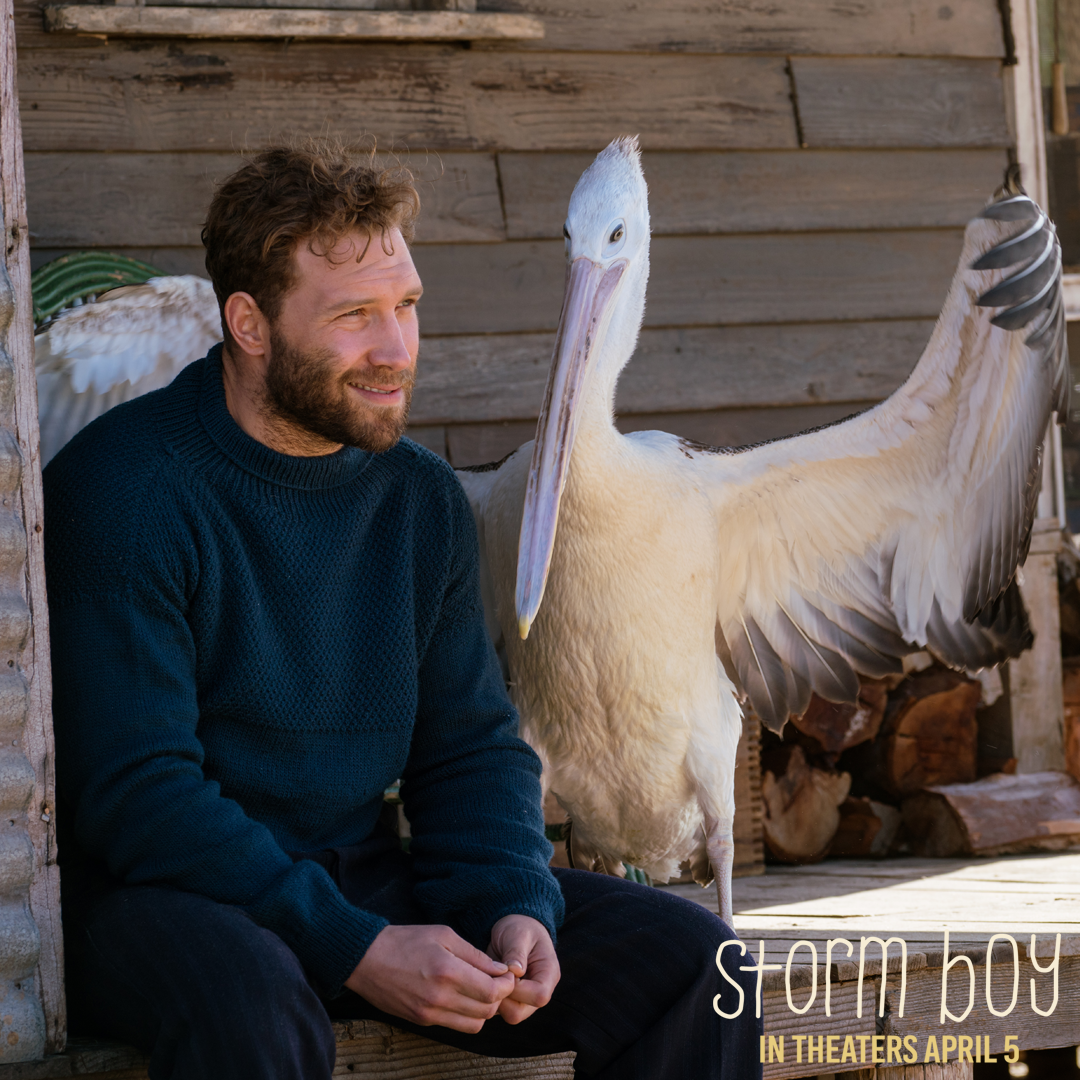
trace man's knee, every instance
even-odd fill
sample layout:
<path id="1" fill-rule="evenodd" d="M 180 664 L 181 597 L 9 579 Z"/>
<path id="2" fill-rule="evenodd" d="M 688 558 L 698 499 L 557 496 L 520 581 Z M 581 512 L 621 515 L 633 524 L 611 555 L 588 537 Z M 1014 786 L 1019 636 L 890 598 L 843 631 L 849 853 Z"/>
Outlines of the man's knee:
<path id="1" fill-rule="evenodd" d="M 202 1075 L 301 1079 L 331 1075 L 335 1051 L 333 1031 L 326 1011 L 296 957 L 280 938 L 254 923 L 243 911 L 185 892 L 147 887 L 122 890 L 100 901 L 88 915 L 83 945 L 73 959 L 75 983 L 80 987 L 84 1014 L 98 1019 L 107 1034 L 127 1039 L 151 1051 L 160 1075 L 195 1076 L 213 1064 L 212 1072 Z"/>

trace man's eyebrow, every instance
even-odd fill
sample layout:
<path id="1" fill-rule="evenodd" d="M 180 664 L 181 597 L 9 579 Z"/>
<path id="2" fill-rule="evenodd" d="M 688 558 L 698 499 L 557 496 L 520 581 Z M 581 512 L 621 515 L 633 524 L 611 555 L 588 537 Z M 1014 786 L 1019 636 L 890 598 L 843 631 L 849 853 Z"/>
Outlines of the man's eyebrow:
<path id="1" fill-rule="evenodd" d="M 377 304 L 380 298 L 376 297 L 343 300 L 339 303 L 330 306 L 327 310 L 334 313 L 346 312 L 370 305 Z M 401 295 L 401 299 L 418 299 L 423 293 L 423 287 L 418 280 L 415 285 L 404 291 Z"/>

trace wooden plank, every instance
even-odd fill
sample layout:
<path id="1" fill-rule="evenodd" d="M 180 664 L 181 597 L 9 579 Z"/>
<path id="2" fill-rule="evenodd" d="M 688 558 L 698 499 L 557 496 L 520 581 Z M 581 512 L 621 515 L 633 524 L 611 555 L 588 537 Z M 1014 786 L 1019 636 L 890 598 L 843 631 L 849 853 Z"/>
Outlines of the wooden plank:
<path id="1" fill-rule="evenodd" d="M 617 427 L 624 432 L 643 430 L 663 430 L 710 445 L 741 445 L 794 433 L 843 417 L 853 411 L 850 404 L 776 409 L 739 409 L 661 414 L 627 415 L 619 418 Z M 518 420 L 483 424 L 459 424 L 446 426 L 448 458 L 455 467 L 497 461 L 535 436 L 535 421 Z M 711 890 L 712 904 L 715 908 L 715 890 Z"/>
<path id="2" fill-rule="evenodd" d="M 446 430 L 443 426 L 421 425 L 410 423 L 406 433 L 407 437 L 430 450 L 445 458 L 447 454 L 446 437 Z"/>
<path id="3" fill-rule="evenodd" d="M 131 248 L 120 246 L 110 246 L 108 250 L 146 263 L 158 269 L 164 274 L 195 274 L 205 277 L 206 273 L 204 260 L 206 251 L 201 247 L 161 248 Z M 31 268 L 36 269 L 40 266 L 75 250 L 71 247 L 57 248 L 36 247 L 31 249 Z"/>
<path id="4" fill-rule="evenodd" d="M 678 329 L 645 329 L 618 386 L 616 409 L 620 414 L 673 412 L 755 406 L 783 406 L 875 401 L 886 397 L 907 377 L 929 338 L 934 323 L 927 320 Z M 414 423 L 453 423 L 534 418 L 539 415 L 554 343 L 554 333 L 423 337 L 411 415 Z"/>
<path id="5" fill-rule="evenodd" d="M 666 0 L 663 5 L 643 5 L 637 0 L 499 0 L 485 4 L 485 9 L 539 16 L 543 23 L 546 37 L 538 43 L 520 42 L 515 48 L 547 51 L 820 54 L 877 55 L 942 55 L 1000 57 L 1004 54 L 1000 18 L 994 0 L 952 0 L 945 6 L 938 0 L 864 0 L 857 4 L 838 4 L 833 0 L 779 0 L 749 9 L 744 5 L 703 5 L 697 0 Z M 46 40 L 42 25 L 40 0 L 17 0 L 16 25 L 21 48 Z M 265 6 L 369 7 L 365 2 L 330 3 L 278 0 Z"/>
<path id="6" fill-rule="evenodd" d="M 368 1080 L 415 1080 L 419 1077 L 437 1076 L 442 1080 L 573 1080 L 573 1052 L 516 1059 L 482 1057 L 373 1021 L 346 1021 L 333 1024 L 338 1046 L 333 1077 L 362 1077 Z M 131 1047 L 116 1042 L 83 1039 L 73 1040 L 66 1052 L 41 1061 L 15 1065 L 0 1065 L 0 1080 L 52 1080 L 59 1077 L 90 1076 L 103 1080 L 146 1080 L 148 1057 Z"/>
<path id="7" fill-rule="evenodd" d="M 153 151 L 224 150 L 257 146 L 291 132 L 318 132 L 350 139 L 372 134 L 382 146 L 438 149 L 599 150 L 621 131 L 640 133 L 644 147 L 656 149 L 796 147 L 795 124 L 783 58 L 496 53 L 437 45 L 291 44 L 286 65 L 265 45 L 251 42 L 175 43 L 136 46 L 102 43 L 95 49 L 30 49 L 21 58 L 20 81 L 26 150 Z M 618 124 L 614 126 L 612 105 L 618 101 Z"/>
<path id="8" fill-rule="evenodd" d="M 763 1069 L 764 1080 L 786 1080 L 790 1078 L 812 1076 L 828 1066 L 821 1059 L 815 1064 L 807 1061 L 805 1041 L 802 1046 L 802 1061 L 797 1059 L 794 1035 L 839 1035 L 841 1044 L 844 1036 L 871 1036 L 875 1033 L 874 996 L 877 992 L 875 980 L 865 980 L 862 989 L 862 1017 L 856 1017 L 859 996 L 857 983 L 848 982 L 831 988 L 832 1017 L 825 1017 L 820 1005 L 824 989 L 819 986 L 817 1002 L 812 1013 L 805 1016 L 793 1014 L 788 1007 L 784 988 L 766 991 L 761 995 L 765 1036 L 785 1037 L 786 1050 L 784 1062 L 765 1062 Z M 755 943 L 747 941 L 748 947 L 755 947 Z"/>
<path id="9" fill-rule="evenodd" d="M 987 1008 L 985 967 L 978 966 L 973 1008 L 960 1029 L 964 1035 L 989 1037 L 992 1055 L 1003 1052 L 1005 1034 L 1015 1035 L 1020 1049 L 1075 1045 L 1077 1032 L 1080 1028 L 1080 958 L 1066 956 L 1061 958 L 1058 1005 L 1050 1017 L 1040 1017 L 1031 1012 L 1029 993 L 1030 966 L 1025 964 L 1018 1006 L 1006 1021 L 992 1015 Z M 886 992 L 885 1033 L 897 1035 L 916 1035 L 922 1047 L 927 1036 L 957 1032 L 952 1023 L 943 1029 L 939 1021 L 942 995 L 942 974 L 939 966 L 909 973 L 904 1016 L 898 1016 L 899 990 L 890 985 Z M 1006 1007 L 1012 996 L 1013 966 L 1010 958 L 1008 962 L 994 963 L 991 973 L 991 994 L 999 1010 Z M 969 983 L 965 966 L 954 970 L 948 985 L 947 1004 L 953 1015 L 961 1015 L 969 1002 Z M 1051 975 L 1038 975 L 1035 980 L 1041 1008 L 1049 1008 Z"/>
<path id="10" fill-rule="evenodd" d="M 76 248 L 101 247 L 201 246 L 200 231 L 215 184 L 242 165 L 245 158 L 239 154 L 46 152 L 26 154 L 28 209 L 32 241 L 36 247 Z M 416 173 L 422 208 L 416 242 L 491 242 L 505 238 L 495 159 L 487 153 L 449 153 L 440 155 L 400 155 L 395 159 Z M 393 163 L 380 155 L 379 164 Z"/>
<path id="11" fill-rule="evenodd" d="M 1035 636 L 1034 647 L 1010 662 L 1009 675 L 1013 754 L 1017 759 L 1017 772 L 1029 773 L 1065 769 L 1063 681 L 1060 642 L 1060 615 L 1057 558 L 1062 536 L 1058 519 L 1054 517 L 1038 518 L 1033 526 L 1030 552 L 1023 569 L 1021 591 Z"/>
<path id="12" fill-rule="evenodd" d="M 834 233 L 697 237 L 657 237 L 653 242 L 645 326 L 674 326 L 937 317 L 961 250 L 962 234 L 959 230 L 914 230 L 905 232 Z M 550 241 L 520 241 L 494 245 L 419 245 L 412 254 L 428 291 L 420 307 L 421 326 L 427 334 L 488 333 L 551 330 L 557 325 L 565 277 L 563 243 Z"/>
<path id="13" fill-rule="evenodd" d="M 1008 157 L 1001 149 L 945 149 L 928 151 L 796 151 L 765 154 L 748 152 L 644 153 L 643 166 L 650 193 L 652 234 L 907 228 L 963 225 L 979 211 L 1002 180 Z M 501 153 L 498 160 L 506 213 L 507 237 L 523 239 L 560 237 L 571 191 L 592 158 L 591 154 L 537 154 Z"/>
<path id="14" fill-rule="evenodd" d="M 51 33 L 90 34 L 127 37 L 216 38 L 260 38 L 417 41 L 538 40 L 544 37 L 543 23 L 534 17 L 502 14 L 474 14 L 445 11 L 352 11 L 308 9 L 173 7 L 76 5 L 46 5 L 43 9 L 46 30 Z"/>
<path id="15" fill-rule="evenodd" d="M 626 51 L 822 53 L 826 54 L 1003 56 L 1000 18 L 993 0 L 954 0 L 946 7 L 936 0 L 869 0 L 855 4 L 839 4 L 832 0 L 776 0 L 767 4 L 702 4 L 696 0 L 667 0 L 662 4 L 642 4 L 629 0 L 576 0 L 572 5 L 556 0 L 501 0 L 486 7 L 540 15 L 546 26 L 545 49 Z"/>
<path id="16" fill-rule="evenodd" d="M 1000 64 L 993 60 L 951 59 L 793 58 L 791 62 L 804 145 L 811 147 L 855 147 L 1008 146 L 1011 141 L 1007 125 Z"/>
<path id="17" fill-rule="evenodd" d="M 535 422 L 521 421 L 507 421 L 502 423 L 453 425 L 446 428 L 447 458 L 455 468 L 498 461 L 535 436 Z"/>
<path id="18" fill-rule="evenodd" d="M 694 326 L 937 318 L 962 244 L 960 231 L 933 231 L 655 239 L 645 326 Z M 427 290 L 420 306 L 420 323 L 425 336 L 555 330 L 564 286 L 563 244 L 537 241 L 484 245 L 417 245 L 412 251 Z M 117 248 L 110 249 L 150 263 L 165 272 L 205 274 L 202 248 Z M 522 345 L 540 366 L 541 383 L 551 356 L 547 345 Z M 32 253 L 34 267 L 64 254 L 71 248 L 38 248 Z M 882 330 L 886 342 L 892 331 Z"/>
<path id="19" fill-rule="evenodd" d="M 2 724 L 13 737 L 6 768 L 13 776 L 27 759 L 34 773 L 34 790 L 17 826 L 33 847 L 33 875 L 29 884 L 29 904 L 40 940 L 34 983 L 44 1018 L 34 1017 L 34 1031 L 10 1032 L 3 1057 L 10 1061 L 63 1049 L 67 1036 L 59 873 L 56 842 L 55 755 L 51 710 L 51 676 L 43 546 L 43 507 L 33 350 L 29 242 L 19 100 L 16 85 L 16 48 L 9 0 L 0 5 L 0 220 L 3 224 L 4 249 L 0 259 L 0 324 L 6 349 L 0 349 L 0 364 L 5 370 L 2 410 L 5 440 L 16 441 L 22 466 L 11 475 L 12 484 L 4 486 L 6 513 L 18 519 L 3 529 L 18 538 L 19 552 L 3 551 L 8 571 L 2 584 L 9 608 L 15 599 L 30 615 L 26 643 L 7 662 L 24 679 L 25 695 L 7 693 Z M 3 892 L 25 897 L 24 882 L 14 881 L 10 868 L 3 883 Z M 29 1020 L 31 1011 L 12 997 L 11 1011 Z M 2 993 L 8 994 L 12 983 L 6 982 Z"/>
<path id="20" fill-rule="evenodd" d="M 362 1077 L 372 1080 L 407 1080 L 427 1076 L 438 1077 L 442 1080 L 573 1080 L 575 1053 L 569 1052 L 539 1057 L 517 1058 L 482 1057 L 370 1020 L 334 1024 L 338 1042 L 338 1054 L 333 1076 Z"/>

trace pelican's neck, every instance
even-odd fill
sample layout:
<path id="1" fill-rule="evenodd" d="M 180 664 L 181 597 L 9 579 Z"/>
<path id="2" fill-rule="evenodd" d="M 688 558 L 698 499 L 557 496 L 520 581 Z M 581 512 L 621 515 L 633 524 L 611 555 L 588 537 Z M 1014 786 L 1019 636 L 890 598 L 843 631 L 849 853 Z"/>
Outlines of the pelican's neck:
<path id="1" fill-rule="evenodd" d="M 626 285 L 615 306 L 592 363 L 592 371 L 585 384 L 575 450 L 571 459 L 571 471 L 580 449 L 587 454 L 598 449 L 615 447 L 623 437 L 614 424 L 616 390 L 619 377 L 629 362 L 636 348 L 644 312 L 646 287 L 648 275 L 648 251 L 630 271 Z"/>

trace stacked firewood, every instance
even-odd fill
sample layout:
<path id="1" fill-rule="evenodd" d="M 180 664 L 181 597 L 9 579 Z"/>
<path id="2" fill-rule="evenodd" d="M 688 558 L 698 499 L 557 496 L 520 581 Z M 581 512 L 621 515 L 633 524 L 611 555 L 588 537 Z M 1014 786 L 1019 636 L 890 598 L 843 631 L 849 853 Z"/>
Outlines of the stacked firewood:
<path id="1" fill-rule="evenodd" d="M 782 739 L 764 732 L 762 747 L 764 833 L 768 854 L 777 862 L 810 863 L 828 856 L 881 857 L 892 854 L 947 856 L 1068 847 L 1080 842 L 1080 784 L 1066 773 L 1041 773 L 1018 777 L 1009 750 L 1007 703 L 997 671 L 974 676 L 946 668 L 925 654 L 917 654 L 904 677 L 864 682 L 856 705 L 836 705 L 814 697 L 806 713 L 789 724 Z"/>

